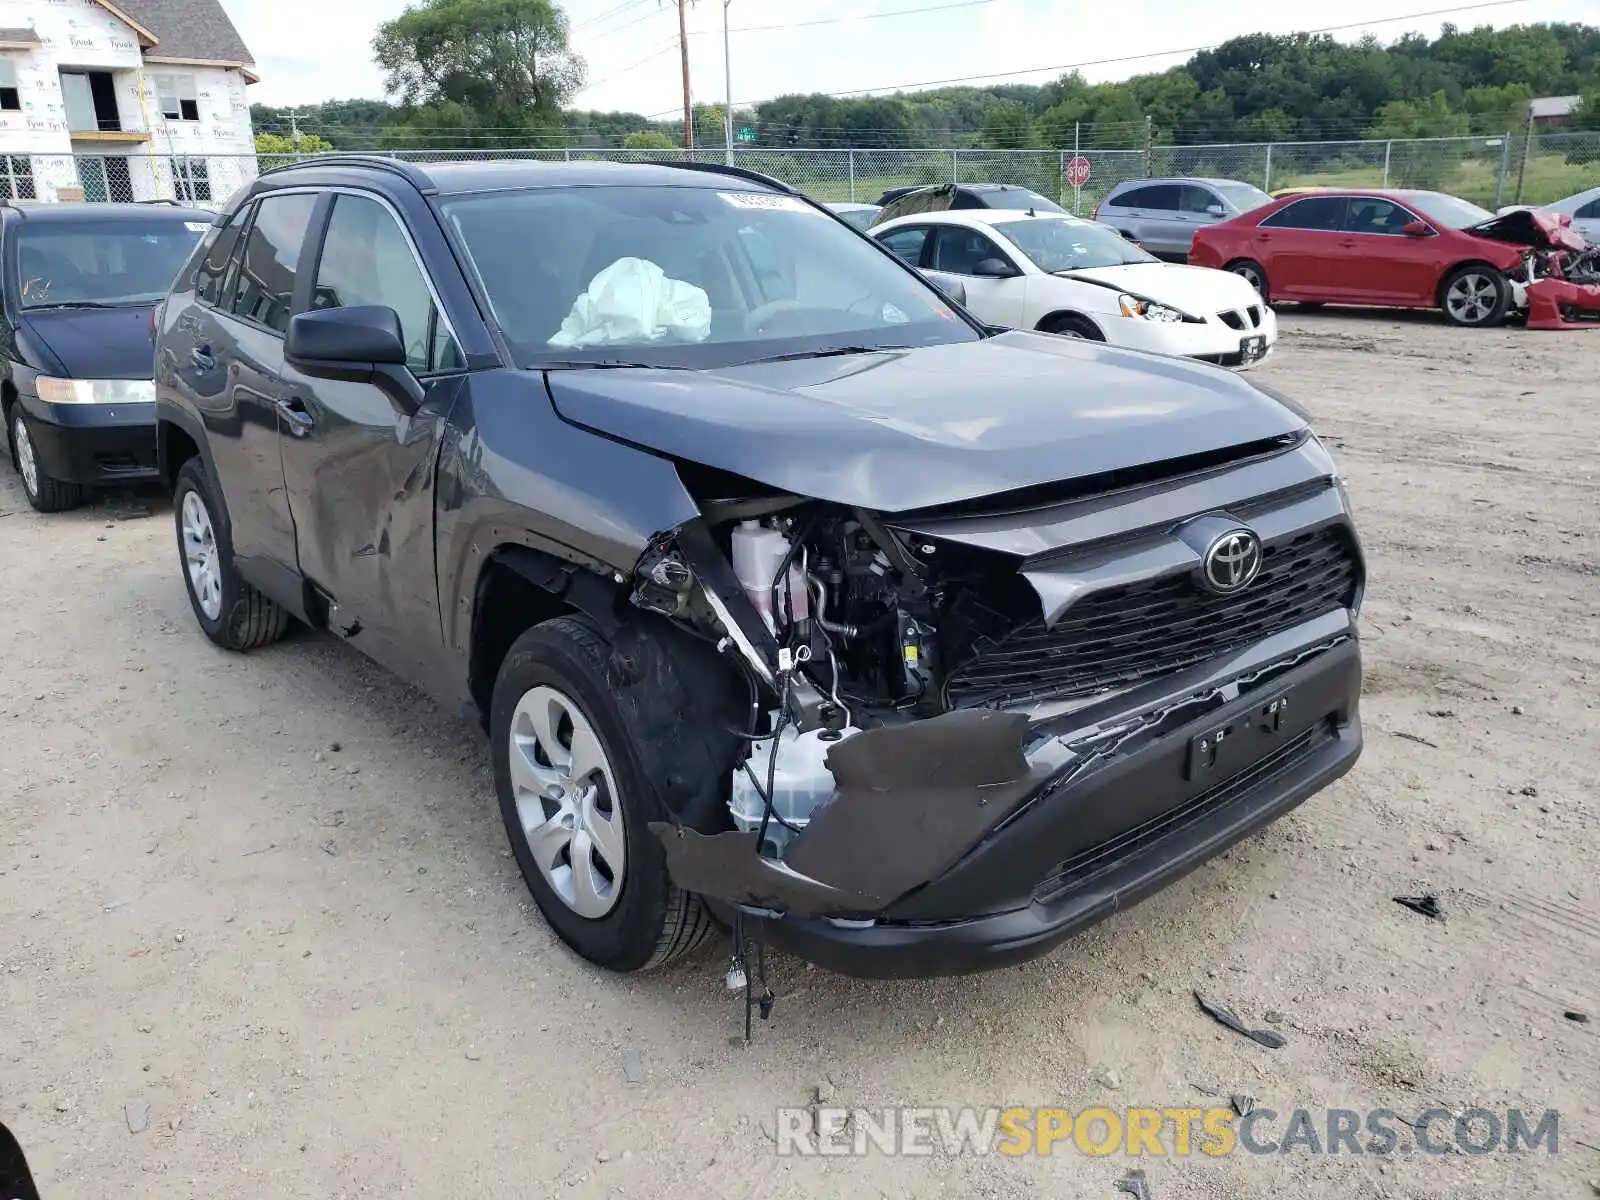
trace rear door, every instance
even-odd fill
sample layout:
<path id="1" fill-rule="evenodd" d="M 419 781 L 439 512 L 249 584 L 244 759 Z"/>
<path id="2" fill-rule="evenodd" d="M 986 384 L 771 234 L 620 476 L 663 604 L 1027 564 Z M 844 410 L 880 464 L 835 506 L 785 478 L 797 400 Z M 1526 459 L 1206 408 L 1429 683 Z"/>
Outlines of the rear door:
<path id="1" fill-rule="evenodd" d="M 1339 264 L 1351 251 L 1340 244 L 1344 239 L 1342 226 L 1347 197 L 1318 194 L 1298 199 L 1261 220 L 1251 238 L 1252 247 L 1267 275 L 1269 291 L 1273 299 L 1329 301 L 1344 299 Z"/>
<path id="2" fill-rule="evenodd" d="M 927 264 L 930 269 L 960 278 L 967 293 L 967 308 L 985 322 L 1009 328 L 1025 327 L 1024 320 L 1027 280 L 1012 257 L 982 230 L 953 224 L 937 226 L 934 231 L 931 257 Z M 1007 278 L 975 274 L 977 263 L 996 260 L 1006 265 L 1014 273 Z"/>
<path id="3" fill-rule="evenodd" d="M 165 348 L 175 383 L 194 406 L 205 428 L 211 471 L 227 510 L 233 546 L 242 575 L 292 604 L 295 589 L 284 585 L 295 559 L 293 526 L 283 488 L 282 465 L 278 447 L 279 405 L 285 399 L 283 341 L 299 277 L 300 260 L 316 202 L 314 194 L 270 192 L 240 211 L 217 235 L 200 266 L 196 301 L 178 320 Z"/>
<path id="4" fill-rule="evenodd" d="M 1192 236 L 1192 227 L 1182 224 L 1179 212 L 1181 189 L 1177 184 L 1156 184 L 1139 187 L 1119 198 L 1118 203 L 1125 213 L 1126 221 L 1115 222 L 1118 228 L 1132 232 L 1141 245 L 1154 254 L 1171 257 L 1186 256 Z"/>
<path id="5" fill-rule="evenodd" d="M 1196 184 L 1180 184 L 1178 210 L 1173 225 L 1174 237 L 1182 242 L 1181 251 L 1186 257 L 1192 247 L 1194 233 L 1198 228 L 1224 219 L 1228 209 L 1217 194 L 1205 186 Z"/>
<path id="6" fill-rule="evenodd" d="M 408 350 L 408 366 L 423 386 L 425 401 L 415 414 L 402 414 L 381 389 L 370 382 L 310 377 L 289 366 L 285 374 L 290 417 L 281 443 L 286 494 L 294 521 L 299 571 L 331 599 L 330 626 L 372 657 L 411 681 L 423 680 L 436 665 L 441 638 L 435 573 L 433 498 L 439 434 L 463 379 L 463 357 L 410 235 L 396 209 L 375 194 L 343 190 L 332 197 L 323 230 L 308 261 L 310 309 L 380 304 L 397 312 Z"/>
<path id="7" fill-rule="evenodd" d="M 1425 219 L 1401 205 L 1379 196 L 1350 196 L 1343 219 L 1343 237 L 1339 239 L 1341 253 L 1334 268 L 1342 297 L 1356 303 L 1420 305 L 1433 305 L 1439 280 L 1437 233 L 1417 237 L 1402 232 L 1407 225 L 1419 222 L 1433 228 Z"/>

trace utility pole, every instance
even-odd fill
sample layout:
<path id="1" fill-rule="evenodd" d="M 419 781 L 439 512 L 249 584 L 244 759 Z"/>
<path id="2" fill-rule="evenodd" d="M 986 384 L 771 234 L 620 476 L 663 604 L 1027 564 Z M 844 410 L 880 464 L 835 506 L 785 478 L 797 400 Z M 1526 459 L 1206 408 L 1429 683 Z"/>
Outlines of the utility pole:
<path id="1" fill-rule="evenodd" d="M 1525 176 L 1529 158 L 1532 152 L 1535 124 L 1533 103 L 1529 100 L 1527 119 L 1524 135 L 1523 153 L 1520 160 L 1516 191 L 1514 202 L 1520 204 L 1522 201 Z"/>
<path id="2" fill-rule="evenodd" d="M 684 123 L 684 141 L 686 149 L 692 151 L 694 147 L 694 135 L 688 46 L 686 32 L 686 9 L 691 0 L 676 0 L 678 11 L 679 34 L 682 76 Z"/>
<path id="3" fill-rule="evenodd" d="M 725 97 L 724 132 L 725 136 L 725 165 L 733 165 L 734 131 L 732 109 L 731 66 L 731 57 L 729 45 L 729 8 L 732 0 L 723 0 L 724 19 Z"/>
<path id="4" fill-rule="evenodd" d="M 295 154 L 299 154 L 301 143 L 301 136 L 298 127 L 298 115 L 296 111 L 292 109 L 288 113 L 291 124 L 291 136 Z"/>

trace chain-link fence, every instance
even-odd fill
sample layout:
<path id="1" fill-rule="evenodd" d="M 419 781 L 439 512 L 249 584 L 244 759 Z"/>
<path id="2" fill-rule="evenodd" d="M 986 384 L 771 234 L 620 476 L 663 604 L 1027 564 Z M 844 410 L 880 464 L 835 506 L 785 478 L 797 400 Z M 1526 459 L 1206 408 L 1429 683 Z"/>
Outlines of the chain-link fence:
<path id="1" fill-rule="evenodd" d="M 1091 213 L 1114 186 L 1125 181 L 1164 176 L 1199 176 L 1244 180 L 1266 190 L 1316 186 L 1423 188 L 1445 191 L 1491 208 L 1513 203 L 1543 204 L 1577 192 L 1600 182 L 1600 131 L 1527 131 L 1495 135 L 1451 138 L 1169 146 L 1067 150 L 739 148 L 732 152 L 733 165 L 774 176 L 822 201 L 876 202 L 890 188 L 953 182 L 1000 182 L 1029 187 L 1080 213 Z M 296 160 L 294 155 L 0 154 L 0 198 L 132 202 L 173 201 L 216 209 L 259 173 Z M 694 151 L 591 149 L 406 150 L 381 152 L 417 162 L 499 159 L 723 162 L 722 147 L 703 147 Z"/>

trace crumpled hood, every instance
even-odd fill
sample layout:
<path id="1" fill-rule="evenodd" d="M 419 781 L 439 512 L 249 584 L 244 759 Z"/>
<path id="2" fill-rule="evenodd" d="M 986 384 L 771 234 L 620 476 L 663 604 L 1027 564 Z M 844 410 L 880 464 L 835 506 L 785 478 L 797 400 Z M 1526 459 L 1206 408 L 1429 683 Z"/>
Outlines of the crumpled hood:
<path id="1" fill-rule="evenodd" d="M 1582 251 L 1589 245 L 1582 234 L 1571 227 L 1571 219 L 1565 215 L 1549 213 L 1535 209 L 1517 209 L 1465 228 L 1461 232 L 1495 241 L 1544 248 Z"/>
<path id="2" fill-rule="evenodd" d="M 1243 277 L 1229 272 L 1203 267 L 1155 262 L 1080 269 L 1058 273 L 1059 277 L 1095 283 L 1178 309 L 1187 314 L 1199 317 L 1261 303 L 1259 295 Z"/>
<path id="3" fill-rule="evenodd" d="M 52 352 L 70 378 L 150 380 L 154 372 L 154 349 L 151 336 L 151 304 L 111 309 L 69 309 L 22 312 L 19 322 Z"/>
<path id="4" fill-rule="evenodd" d="M 646 449 L 740 475 L 788 492 L 885 513 L 956 503 L 1280 436 L 1304 428 L 1305 421 L 1233 372 L 1182 359 L 1116 349 L 1102 343 L 1010 331 L 982 341 L 878 353 L 740 366 L 705 372 L 648 369 L 552 370 L 546 375 L 553 404 L 566 421 Z"/>

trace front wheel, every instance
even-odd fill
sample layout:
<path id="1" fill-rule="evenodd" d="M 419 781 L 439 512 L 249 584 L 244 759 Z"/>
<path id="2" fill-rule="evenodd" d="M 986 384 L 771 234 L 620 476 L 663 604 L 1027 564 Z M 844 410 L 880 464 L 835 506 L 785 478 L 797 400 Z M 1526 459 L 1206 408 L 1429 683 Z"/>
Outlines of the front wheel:
<path id="1" fill-rule="evenodd" d="M 1491 266 L 1471 264 L 1457 268 L 1448 275 L 1441 286 L 1441 306 L 1446 320 L 1453 325 L 1467 327 L 1482 327 L 1495 325 L 1504 319 L 1511 297 L 1510 287 L 1503 274 Z"/>
<path id="2" fill-rule="evenodd" d="M 44 513 L 60 512 L 79 506 L 85 499 L 85 490 L 81 485 L 60 480 L 49 475 L 39 460 L 29 424 L 18 401 L 13 408 L 8 433 L 11 455 L 23 484 L 25 496 L 35 510 Z"/>
<path id="3" fill-rule="evenodd" d="M 497 675 L 491 707 L 490 726 L 496 791 L 513 852 L 534 900 L 557 935 L 581 956 L 605 968 L 627 973 L 657 967 L 694 950 L 714 927 L 702 899 L 675 886 L 667 873 L 664 849 L 647 825 L 664 817 L 656 790 L 641 764 L 639 721 L 661 717 L 644 711 L 648 706 L 677 703 L 670 695 L 640 695 L 623 704 L 612 678 L 612 646 L 597 628 L 586 621 L 562 616 L 533 627 L 512 644 Z"/>
<path id="4" fill-rule="evenodd" d="M 1039 329 L 1043 332 L 1066 337 L 1097 341 L 1103 341 L 1104 337 L 1099 328 L 1086 318 L 1075 315 L 1068 314 L 1050 318 L 1040 324 Z"/>
<path id="5" fill-rule="evenodd" d="M 1225 269 L 1243 278 L 1250 283 L 1265 302 L 1270 300 L 1268 281 L 1264 268 L 1254 260 L 1240 259 L 1229 263 Z"/>
<path id="6" fill-rule="evenodd" d="M 230 538 L 201 459 L 194 457 L 185 462 L 178 472 L 174 494 L 174 508 L 179 555 L 186 590 L 196 619 L 209 640 L 228 650 L 241 651 L 262 647 L 281 638 L 288 626 L 289 616 L 281 607 L 238 576 Z"/>

